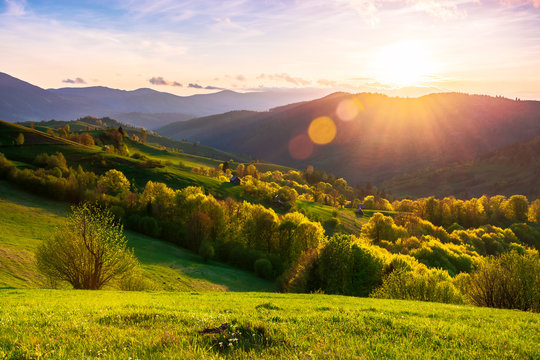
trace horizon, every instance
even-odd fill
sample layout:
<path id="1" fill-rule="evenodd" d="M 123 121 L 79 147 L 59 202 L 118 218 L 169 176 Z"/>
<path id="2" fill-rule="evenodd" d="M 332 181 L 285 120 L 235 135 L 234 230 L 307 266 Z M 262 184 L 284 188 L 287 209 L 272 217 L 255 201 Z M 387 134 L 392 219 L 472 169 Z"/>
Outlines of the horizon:
<path id="1" fill-rule="evenodd" d="M 237 92 L 284 89 L 318 89 L 332 93 L 338 91 L 353 93 L 371 92 L 403 97 L 416 97 L 439 92 L 454 92 L 536 100 L 540 100 L 540 39 L 537 35 L 540 24 L 540 0 L 452 0 L 439 2 L 431 0 L 301 1 L 241 1 L 224 3 L 211 1 L 178 3 L 170 0 L 148 1 L 77 2 L 59 1 L 52 5 L 40 0 L 3 0 L 0 4 L 0 37 L 4 46 L 0 69 L 4 72 L 45 89 L 53 88 L 101 86 L 128 91 L 143 88 L 184 96 L 230 90 Z"/>

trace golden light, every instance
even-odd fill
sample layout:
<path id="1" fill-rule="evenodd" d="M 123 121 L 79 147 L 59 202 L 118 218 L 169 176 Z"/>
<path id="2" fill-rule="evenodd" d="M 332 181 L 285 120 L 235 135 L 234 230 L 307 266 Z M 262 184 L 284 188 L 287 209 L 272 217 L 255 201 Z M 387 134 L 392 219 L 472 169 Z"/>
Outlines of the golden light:
<path id="1" fill-rule="evenodd" d="M 339 119 L 343 121 L 349 121 L 354 119 L 358 114 L 364 110 L 364 107 L 360 100 L 354 97 L 353 97 L 342 100 L 339 104 L 336 109 L 336 114 Z"/>
<path id="2" fill-rule="evenodd" d="M 420 44 L 413 42 L 404 42 L 384 47 L 375 57 L 372 64 L 373 74 L 379 82 L 392 85 L 405 86 L 420 85 L 429 75 L 435 75 L 436 70 L 436 63 L 431 57 L 428 51 Z"/>
<path id="3" fill-rule="evenodd" d="M 325 116 L 316 118 L 312 121 L 308 129 L 308 135 L 312 142 L 316 144 L 323 145 L 330 143 L 336 136 L 337 130 L 333 120 L 330 117 Z"/>

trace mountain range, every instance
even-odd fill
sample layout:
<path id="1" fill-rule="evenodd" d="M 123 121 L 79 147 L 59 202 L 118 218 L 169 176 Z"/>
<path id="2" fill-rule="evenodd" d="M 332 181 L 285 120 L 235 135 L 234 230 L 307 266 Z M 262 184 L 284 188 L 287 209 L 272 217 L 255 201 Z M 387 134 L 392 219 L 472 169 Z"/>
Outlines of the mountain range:
<path id="1" fill-rule="evenodd" d="M 381 184 L 399 175 L 418 172 L 430 168 L 444 167 L 454 163 L 465 163 L 489 155 L 510 145 L 530 140 L 540 135 L 540 102 L 512 100 L 504 98 L 456 93 L 440 93 L 414 98 L 401 98 L 369 93 L 352 94 L 346 93 L 335 93 L 320 99 L 280 107 L 268 112 L 238 111 L 173 123 L 156 130 L 160 133 L 174 138 L 195 141 L 227 151 L 250 155 L 256 159 L 302 168 L 311 165 L 347 179 L 352 183 L 365 184 L 369 182 Z M 322 117 L 331 118 L 337 132 L 330 143 L 322 145 L 304 141 L 305 152 L 298 156 L 293 153 L 298 137 L 306 139 L 313 120 Z M 342 114 L 352 103 L 354 114 Z M 427 193 L 435 193 L 436 183 L 426 189 Z M 537 146 L 530 148 L 540 157 Z M 399 193 L 404 194 L 408 190 L 402 187 Z M 538 162 L 533 162 L 530 166 L 539 167 Z M 540 180 L 535 180 L 533 186 L 538 186 Z"/>
<path id="2" fill-rule="evenodd" d="M 283 104 L 316 98 L 325 95 L 325 91 L 318 89 L 269 90 L 243 93 L 225 90 L 209 94 L 200 94 L 188 96 L 179 96 L 146 88 L 128 91 L 109 88 L 100 86 L 52 89 L 44 89 L 0 72 L 0 119 L 12 122 L 22 121 L 61 120 L 73 120 L 88 115 L 99 117 L 108 116 L 129 124 L 155 129 L 168 123 L 234 110 L 255 110 L 264 111 Z"/>

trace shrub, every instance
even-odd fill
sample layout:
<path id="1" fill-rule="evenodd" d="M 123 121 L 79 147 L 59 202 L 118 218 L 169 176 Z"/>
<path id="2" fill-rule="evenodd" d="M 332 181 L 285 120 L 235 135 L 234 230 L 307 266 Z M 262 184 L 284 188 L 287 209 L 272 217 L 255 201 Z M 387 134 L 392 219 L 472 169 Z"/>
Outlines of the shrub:
<path id="1" fill-rule="evenodd" d="M 214 257 L 214 253 L 215 253 L 213 245 L 209 242 L 207 241 L 203 241 L 199 249 L 199 254 L 202 258 L 204 262 L 206 262 Z"/>
<path id="2" fill-rule="evenodd" d="M 140 219 L 139 231 L 143 232 L 143 233 L 152 237 L 159 237 L 161 231 L 158 221 L 154 218 L 149 216 L 145 216 Z"/>
<path id="3" fill-rule="evenodd" d="M 111 281 L 130 272 L 137 266 L 137 262 L 132 252 L 126 249 L 127 241 L 122 231 L 122 227 L 116 224 L 114 217 L 108 210 L 104 210 L 94 205 L 83 204 L 72 208 L 73 212 L 66 224 L 57 230 L 51 239 L 44 242 L 37 250 L 36 257 L 39 271 L 50 278 L 68 282 L 76 289 L 100 289 Z"/>
<path id="4" fill-rule="evenodd" d="M 536 312 L 540 312 L 540 259 L 537 252 L 531 252 L 521 255 L 513 251 L 512 252 L 503 254 L 498 257 L 493 257 L 481 263 L 477 270 L 471 274 L 468 296 L 471 302 L 479 306 L 514 309 L 528 310 Z"/>
<path id="5" fill-rule="evenodd" d="M 370 294 L 371 297 L 410 300 L 428 301 L 459 304 L 463 302 L 462 296 L 459 290 L 454 286 L 450 277 L 446 271 L 432 269 L 428 270 L 424 266 L 420 266 L 416 271 L 409 271 L 405 269 L 398 269 L 389 274 L 384 280 L 380 287 Z"/>
<path id="6" fill-rule="evenodd" d="M 265 279 L 269 280 L 273 278 L 273 271 L 271 262 L 267 259 L 265 258 L 261 258 L 257 260 L 256 260 L 254 264 L 254 270 L 257 275 L 258 276 L 264 279 Z"/>

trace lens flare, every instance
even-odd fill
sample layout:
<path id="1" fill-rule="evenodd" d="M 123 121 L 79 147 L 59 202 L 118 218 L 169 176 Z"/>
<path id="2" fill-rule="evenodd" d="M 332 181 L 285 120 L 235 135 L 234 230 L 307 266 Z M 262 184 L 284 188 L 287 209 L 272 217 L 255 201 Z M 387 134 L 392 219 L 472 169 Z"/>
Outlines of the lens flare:
<path id="1" fill-rule="evenodd" d="M 336 109 L 336 113 L 338 118 L 343 121 L 349 121 L 355 119 L 358 114 L 364 110 L 363 104 L 356 98 L 349 98 L 341 101 L 338 105 Z"/>
<path id="2" fill-rule="evenodd" d="M 307 135 L 303 134 L 297 136 L 290 140 L 288 147 L 291 157 L 302 160 L 308 158 L 312 154 L 313 150 L 313 144 Z"/>
<path id="3" fill-rule="evenodd" d="M 323 145 L 330 143 L 336 136 L 337 130 L 333 120 L 330 117 L 325 116 L 316 118 L 312 121 L 308 129 L 308 135 L 312 142 L 316 144 Z"/>

